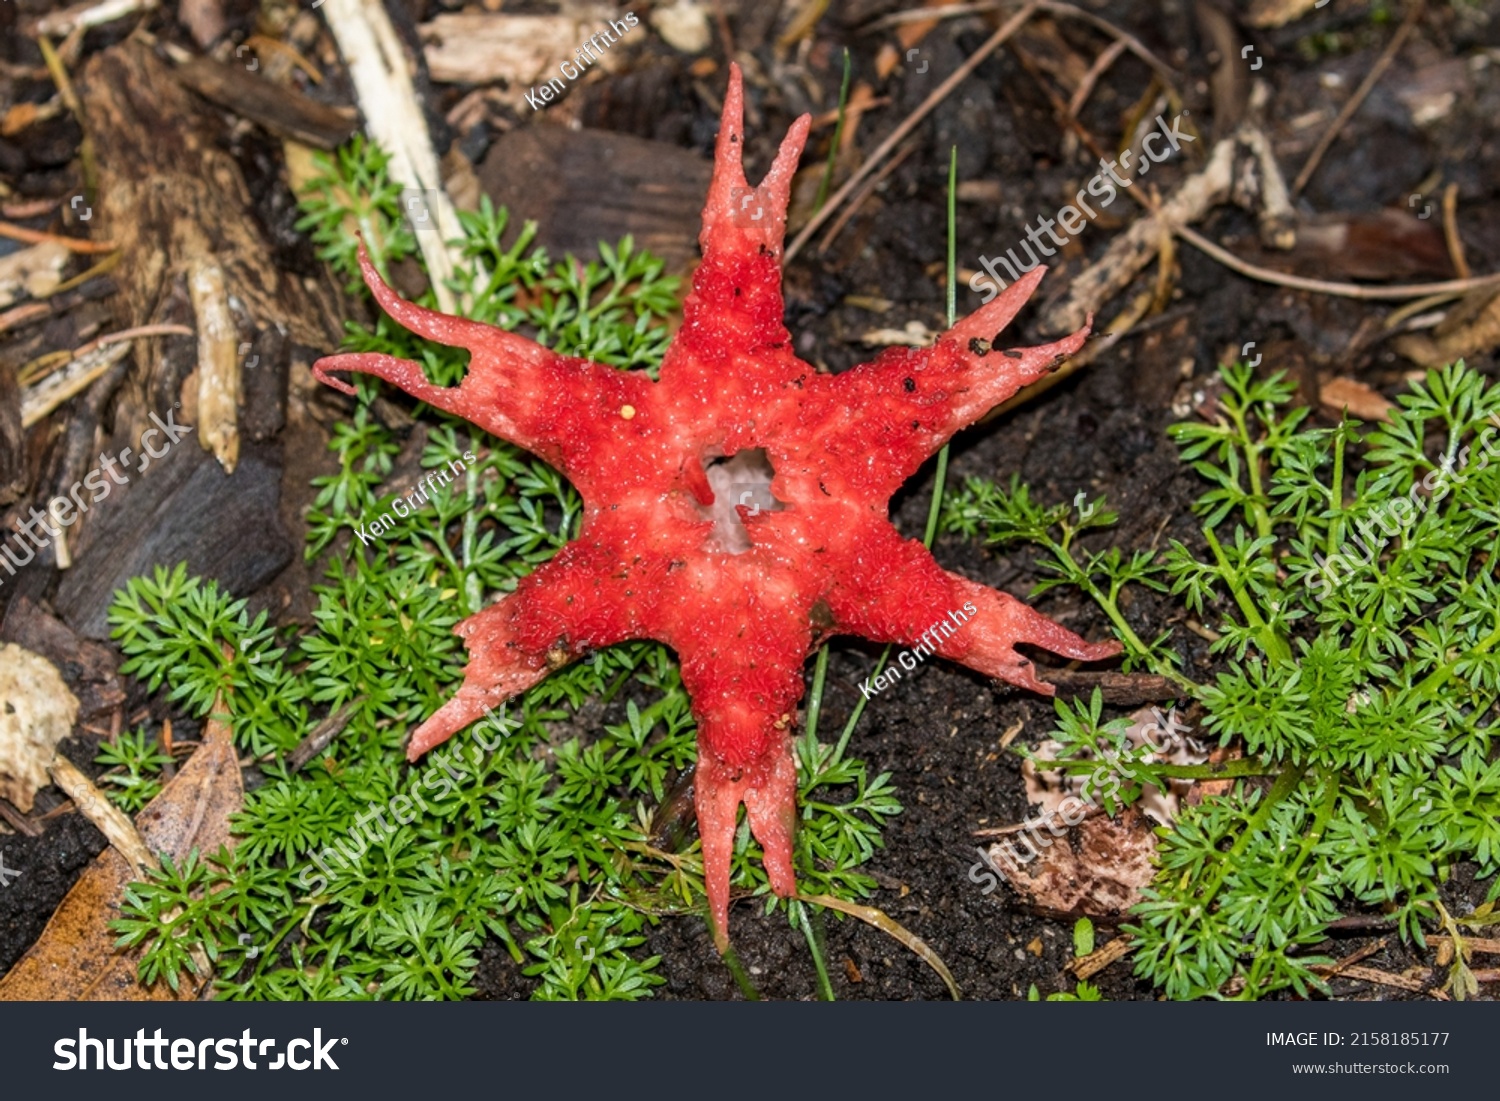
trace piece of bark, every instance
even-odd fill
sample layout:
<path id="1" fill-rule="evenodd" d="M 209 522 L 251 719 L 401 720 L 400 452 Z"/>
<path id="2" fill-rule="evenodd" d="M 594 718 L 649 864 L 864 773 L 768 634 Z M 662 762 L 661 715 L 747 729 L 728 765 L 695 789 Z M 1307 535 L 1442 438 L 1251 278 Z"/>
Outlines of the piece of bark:
<path id="1" fill-rule="evenodd" d="M 441 14 L 418 28 L 423 44 L 423 53 L 433 80 L 440 83 L 489 84 L 504 78 L 514 85 L 540 82 L 554 76 L 566 83 L 565 75 L 557 67 L 562 60 L 578 64 L 577 48 L 608 25 L 610 18 L 618 13 L 605 5 L 575 8 L 567 15 L 526 15 L 478 12 Z M 617 69 L 621 59 L 620 45 L 630 43 L 630 38 L 599 51 L 596 64 L 607 72 Z M 644 42 L 645 34 L 633 35 L 636 43 Z"/>
<path id="2" fill-rule="evenodd" d="M 9 505 L 18 499 L 26 484 L 24 454 L 24 439 L 21 422 L 21 393 L 16 381 L 15 369 L 6 364 L 0 364 L 0 507 Z"/>
<path id="3" fill-rule="evenodd" d="M 73 550 L 78 561 L 63 576 L 52 605 L 79 634 L 100 640 L 108 637 L 107 613 L 114 593 L 130 579 L 185 560 L 190 573 L 218 580 L 222 589 L 241 595 L 256 591 L 291 560 L 295 546 L 278 517 L 282 468 L 273 450 L 262 445 L 246 446 L 235 474 L 227 478 L 208 457 L 184 440 L 167 455 L 154 461 L 143 476 L 131 471 L 133 479 L 96 505 Z"/>
<path id="4" fill-rule="evenodd" d="M 117 674 L 117 661 L 110 647 L 81 637 L 64 623 L 24 596 L 12 600 L 0 625 L 0 642 L 14 643 L 47 659 L 58 669 L 70 689 L 79 700 L 78 722 L 82 722 L 112 711 L 125 702 L 126 696 Z"/>
<path id="5" fill-rule="evenodd" d="M 636 245 L 664 258 L 670 271 L 685 272 L 696 260 L 702 200 L 711 172 L 711 162 L 681 148 L 627 135 L 538 124 L 505 134 L 493 145 L 479 171 L 483 189 L 497 205 L 509 206 L 513 219 L 535 219 L 538 223 L 537 244 L 545 245 L 554 257 L 569 252 L 583 260 L 596 255 L 599 240 L 613 244 L 626 234 L 633 234 Z M 548 187 L 537 187 L 539 179 L 548 181 Z"/>
<path id="6" fill-rule="evenodd" d="M 175 993 L 164 980 L 147 989 L 136 978 L 140 952 L 117 950 L 109 922 L 118 917 L 125 887 L 139 876 L 129 861 L 111 846 L 88 867 L 50 919 L 40 938 L 0 981 L 0 1001 L 194 1000 L 211 975 L 188 976 Z M 165 788 L 135 819 L 135 829 L 151 854 L 167 853 L 179 864 L 193 848 L 206 855 L 236 843 L 229 829 L 229 817 L 243 805 L 243 786 L 229 726 L 212 719 L 205 725 L 202 744 Z M 227 710 L 221 699 L 215 701 L 215 712 Z"/>
<path id="7" fill-rule="evenodd" d="M 175 72 L 177 79 L 208 100 L 262 126 L 275 135 L 329 151 L 346 142 L 357 128 L 357 116 L 353 109 L 333 107 L 320 103 L 292 88 L 278 86 L 241 66 L 221 64 L 208 58 L 179 51 L 173 57 L 179 59 Z"/>

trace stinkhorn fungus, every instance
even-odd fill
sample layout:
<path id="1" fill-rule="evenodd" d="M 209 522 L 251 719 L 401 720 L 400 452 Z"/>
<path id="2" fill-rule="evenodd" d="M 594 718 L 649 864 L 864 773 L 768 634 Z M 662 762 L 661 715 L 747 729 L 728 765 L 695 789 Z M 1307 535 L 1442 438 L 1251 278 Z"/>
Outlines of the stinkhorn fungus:
<path id="1" fill-rule="evenodd" d="M 797 782 L 792 740 L 805 660 L 828 636 L 844 634 L 910 646 L 923 636 L 930 651 L 996 678 L 1050 696 L 1016 643 L 1091 662 L 1117 654 L 1115 642 L 1091 644 L 1010 596 L 942 570 L 921 542 L 900 536 L 887 517 L 891 495 L 952 436 L 1082 347 L 1088 327 L 1053 344 L 1001 351 L 997 337 L 1032 295 L 1045 269 L 1037 268 L 925 349 L 895 349 L 834 377 L 797 358 L 784 324 L 780 264 L 790 186 L 810 126 L 809 115 L 793 123 L 766 178 L 750 189 L 742 172 L 743 96 L 740 70 L 732 65 L 700 238 L 703 257 L 658 379 L 559 354 L 517 334 L 416 306 L 393 293 L 361 251 L 364 278 L 385 312 L 417 335 L 471 352 L 469 372 L 458 387 L 435 387 L 415 363 L 372 353 L 323 357 L 313 368 L 320 381 L 353 394 L 336 372 L 371 373 L 546 460 L 569 478 L 585 502 L 580 534 L 500 601 L 458 625 L 470 656 L 458 693 L 414 731 L 407 754 L 414 761 L 486 712 L 574 659 L 631 639 L 654 639 L 676 650 L 699 730 L 695 798 L 706 888 L 717 944 L 726 947 L 731 855 L 740 803 L 760 844 L 771 888 L 783 898 L 795 893 L 792 853 Z"/>

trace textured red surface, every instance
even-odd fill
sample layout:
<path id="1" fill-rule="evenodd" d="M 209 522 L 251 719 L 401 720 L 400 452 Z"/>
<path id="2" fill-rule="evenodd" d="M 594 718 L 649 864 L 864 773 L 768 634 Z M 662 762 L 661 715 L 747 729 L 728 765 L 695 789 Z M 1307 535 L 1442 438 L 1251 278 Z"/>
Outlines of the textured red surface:
<path id="1" fill-rule="evenodd" d="M 794 355 L 783 321 L 780 263 L 789 186 L 808 131 L 809 117 L 796 120 L 761 185 L 749 189 L 742 172 L 742 90 L 739 69 L 732 67 L 700 242 L 704 254 L 684 307 L 685 319 L 654 384 L 647 376 L 556 354 L 518 335 L 417 307 L 395 296 L 361 254 L 365 277 L 381 306 L 402 325 L 429 339 L 470 350 L 472 366 L 458 388 L 433 387 L 416 364 L 370 353 L 327 357 L 313 368 L 322 382 L 352 392 L 333 372 L 368 372 L 537 454 L 566 474 L 586 503 L 580 536 L 498 602 L 458 626 L 471 655 L 463 686 L 415 731 L 408 750 L 412 760 L 566 662 L 627 639 L 653 638 L 676 650 L 700 732 L 696 800 L 707 891 L 720 945 L 726 944 L 730 861 L 739 804 L 744 803 L 774 891 L 785 897 L 796 889 L 791 860 L 797 782 L 791 739 L 807 655 L 829 635 L 846 634 L 906 645 L 968 601 L 978 614 L 934 648 L 938 654 L 1010 683 L 1051 695 L 1013 645 L 1024 642 L 1074 659 L 1099 660 L 1119 652 L 1113 641 L 1091 645 L 1015 599 L 942 570 L 920 542 L 901 538 L 888 520 L 888 499 L 945 441 L 1082 346 L 1087 329 L 1052 344 L 1008 352 L 991 346 L 1037 287 L 1044 269 L 1035 270 L 924 350 L 896 349 L 836 377 L 820 373 Z M 715 498 L 705 470 L 712 459 L 763 448 L 774 471 L 775 510 L 736 506 L 749 549 L 729 554 L 719 525 L 703 513 Z"/>

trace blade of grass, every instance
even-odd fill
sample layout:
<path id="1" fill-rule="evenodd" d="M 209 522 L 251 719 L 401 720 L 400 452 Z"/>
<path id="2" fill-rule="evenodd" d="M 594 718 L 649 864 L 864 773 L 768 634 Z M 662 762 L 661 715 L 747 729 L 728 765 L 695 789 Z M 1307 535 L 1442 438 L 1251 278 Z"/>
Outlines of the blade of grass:
<path id="1" fill-rule="evenodd" d="M 961 992 L 948 969 L 941 959 L 922 939 L 911 933 L 883 912 L 875 908 L 851 903 L 826 895 L 805 896 L 799 893 L 796 898 L 801 901 L 837 910 L 865 922 L 886 933 L 909 949 L 931 967 L 944 982 L 953 1000 L 961 1000 Z"/>
<path id="2" fill-rule="evenodd" d="M 845 121 L 845 116 L 852 70 L 850 51 L 845 47 L 843 53 L 843 75 L 836 122 L 825 170 L 816 197 L 813 209 L 814 217 L 820 211 L 826 200 L 831 181 Z"/>

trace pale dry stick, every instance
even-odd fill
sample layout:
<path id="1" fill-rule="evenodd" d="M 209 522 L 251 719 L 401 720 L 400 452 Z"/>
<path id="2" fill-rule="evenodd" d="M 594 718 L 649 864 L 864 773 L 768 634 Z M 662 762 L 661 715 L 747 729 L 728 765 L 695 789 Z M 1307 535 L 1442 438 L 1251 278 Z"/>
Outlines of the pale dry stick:
<path id="1" fill-rule="evenodd" d="M 379 0 L 325 0 L 322 11 L 346 64 L 370 135 L 390 157 L 389 177 L 404 187 L 420 189 L 432 197 L 427 209 L 436 225 L 436 231 L 415 233 L 440 311 L 451 314 L 460 312 L 460 303 L 448 284 L 456 278 L 461 256 L 446 243 L 464 236 L 455 207 L 445 191 L 426 121 L 415 95 L 405 52 L 387 13 Z M 482 286 L 488 275 L 477 261 L 463 261 L 474 274 L 475 284 Z"/>
<path id="2" fill-rule="evenodd" d="M 1350 99 L 1345 104 L 1318 142 L 1313 151 L 1293 182 L 1292 195 L 1297 197 L 1312 176 L 1328 149 L 1393 61 L 1396 54 L 1414 29 L 1425 7 L 1425 0 L 1413 0 L 1413 6 L 1392 39 Z"/>
<path id="3" fill-rule="evenodd" d="M 40 17 L 35 24 L 34 33 L 51 36 L 68 34 L 76 30 L 85 30 L 104 25 L 126 16 L 155 9 L 158 5 L 158 0 L 105 0 L 96 4 L 86 3 Z"/>
<path id="4" fill-rule="evenodd" d="M 22 425 L 27 428 L 36 423 L 64 402 L 84 390 L 127 354 L 129 342 L 138 338 L 159 335 L 193 335 L 195 330 L 181 325 L 164 324 L 142 326 L 101 337 L 72 352 L 68 360 L 39 379 L 24 386 L 22 396 Z"/>
<path id="5" fill-rule="evenodd" d="M 72 355 L 76 358 L 110 345 L 144 337 L 163 335 L 194 335 L 195 330 L 187 326 L 176 324 L 155 324 L 135 327 L 102 336 L 76 349 Z"/>
<path id="6" fill-rule="evenodd" d="M 917 125 L 987 58 L 1026 22 L 1039 6 L 1039 0 L 1030 0 L 1022 10 L 1008 20 L 969 58 L 934 90 L 879 146 L 802 229 L 784 252 L 783 266 L 791 262 L 817 230 L 831 215 Z"/>
<path id="7" fill-rule="evenodd" d="M 1450 183 L 1445 189 L 1442 200 L 1444 234 L 1447 246 L 1456 275 L 1461 278 L 1470 278 L 1472 274 L 1466 259 L 1462 242 L 1457 229 L 1457 206 L 1458 184 Z"/>
<path id="8" fill-rule="evenodd" d="M 74 252 L 92 254 L 111 252 L 119 247 L 113 242 L 104 242 L 75 238 L 28 229 L 0 221 L 0 236 L 29 244 L 57 243 Z"/>
<path id="9" fill-rule="evenodd" d="M 1240 274 L 1270 284 L 1348 298 L 1377 301 L 1392 301 L 1436 295 L 1461 294 L 1480 288 L 1500 285 L 1500 273 L 1470 278 L 1420 284 L 1377 286 L 1332 282 L 1281 273 L 1246 262 L 1184 225 L 1173 222 L 1173 232 L 1211 257 Z"/>
<path id="10" fill-rule="evenodd" d="M 936 22 L 968 15 L 989 13 L 1010 5 L 1002 0 L 988 0 L 988 2 L 948 5 L 939 9 L 929 8 L 912 9 L 883 16 L 873 21 L 865 28 L 868 33 L 909 23 L 926 22 Z"/>
<path id="11" fill-rule="evenodd" d="M 1067 965 L 1066 969 L 1072 971 L 1079 981 L 1087 980 L 1116 961 L 1130 954 L 1134 947 L 1133 942 L 1129 935 L 1121 935 L 1088 955 L 1077 958 Z"/>
<path id="12" fill-rule="evenodd" d="M 152 854 L 130 819 L 103 795 L 87 776 L 83 774 L 65 757 L 59 754 L 48 768 L 55 784 L 66 793 L 83 815 L 96 826 L 115 849 L 133 865 L 138 873 L 159 868 L 156 857 Z"/>
<path id="13" fill-rule="evenodd" d="M 64 402 L 86 389 L 129 353 L 130 347 L 127 342 L 104 346 L 72 360 L 61 370 L 49 375 L 38 383 L 25 389 L 22 396 L 22 427 L 28 428 L 42 419 Z"/>

